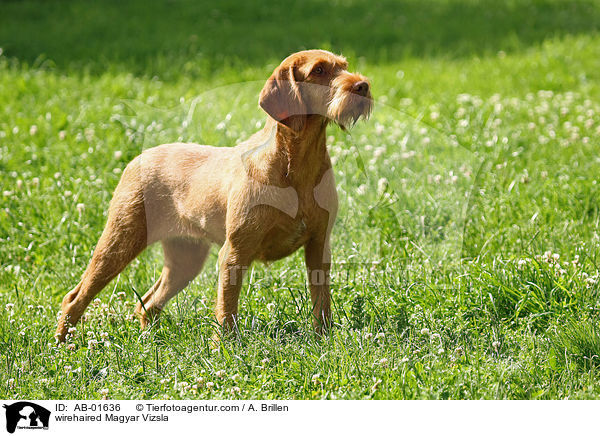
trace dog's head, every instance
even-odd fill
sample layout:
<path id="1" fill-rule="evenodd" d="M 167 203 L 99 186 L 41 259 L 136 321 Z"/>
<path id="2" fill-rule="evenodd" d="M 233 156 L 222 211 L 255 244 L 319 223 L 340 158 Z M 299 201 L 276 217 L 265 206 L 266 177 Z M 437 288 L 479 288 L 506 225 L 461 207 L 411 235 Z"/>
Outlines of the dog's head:
<path id="1" fill-rule="evenodd" d="M 259 104 L 272 118 L 297 132 L 302 130 L 308 116 L 321 116 L 338 124 L 344 129 L 350 124 L 354 124 L 360 117 L 368 118 L 373 105 L 368 78 L 360 74 L 347 72 L 347 59 L 324 50 L 308 50 L 293 54 L 284 60 L 275 70 L 260 93 Z"/>

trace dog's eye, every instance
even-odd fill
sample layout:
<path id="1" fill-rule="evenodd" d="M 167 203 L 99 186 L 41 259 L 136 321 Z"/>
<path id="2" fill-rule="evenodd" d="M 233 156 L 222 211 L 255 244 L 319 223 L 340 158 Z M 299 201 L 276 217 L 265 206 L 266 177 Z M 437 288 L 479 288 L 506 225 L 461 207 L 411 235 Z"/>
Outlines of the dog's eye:
<path id="1" fill-rule="evenodd" d="M 312 74 L 319 75 L 323 74 L 324 70 L 323 67 L 319 66 L 318 66 L 312 70 Z"/>

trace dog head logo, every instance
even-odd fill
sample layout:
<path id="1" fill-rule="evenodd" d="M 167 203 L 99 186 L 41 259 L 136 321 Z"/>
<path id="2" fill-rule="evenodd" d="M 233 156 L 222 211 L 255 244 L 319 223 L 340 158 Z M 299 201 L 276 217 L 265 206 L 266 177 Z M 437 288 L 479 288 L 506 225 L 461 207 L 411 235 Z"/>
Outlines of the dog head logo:
<path id="1" fill-rule="evenodd" d="M 9 433 L 14 433 L 16 428 L 25 429 L 48 429 L 50 416 L 51 412 L 43 407 L 31 402 L 26 402 L 24 401 L 2 406 L 6 409 L 6 428 Z"/>

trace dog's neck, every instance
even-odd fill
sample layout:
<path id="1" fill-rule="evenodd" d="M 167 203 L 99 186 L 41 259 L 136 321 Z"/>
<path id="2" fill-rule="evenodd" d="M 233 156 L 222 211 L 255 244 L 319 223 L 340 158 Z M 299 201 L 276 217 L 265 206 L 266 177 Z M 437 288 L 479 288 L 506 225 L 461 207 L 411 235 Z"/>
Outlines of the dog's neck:
<path id="1" fill-rule="evenodd" d="M 327 155 L 326 136 L 327 121 L 324 117 L 317 115 L 308 115 L 300 132 L 295 132 L 280 123 L 276 123 L 276 129 L 274 145 L 279 155 L 285 158 L 283 172 L 286 180 L 293 186 L 314 184 L 322 171 L 323 165 Z"/>

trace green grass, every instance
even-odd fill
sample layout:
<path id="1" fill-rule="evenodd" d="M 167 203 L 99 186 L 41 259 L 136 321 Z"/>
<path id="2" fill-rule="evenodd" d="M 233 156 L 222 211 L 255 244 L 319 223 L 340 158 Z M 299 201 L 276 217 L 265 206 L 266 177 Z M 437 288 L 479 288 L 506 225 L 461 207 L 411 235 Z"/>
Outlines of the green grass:
<path id="1" fill-rule="evenodd" d="M 314 0 L 295 4 L 160 2 L 9 1 L 0 3 L 0 271 L 0 398 L 101 398 L 107 388 L 109 398 L 232 398 L 521 399 L 596 398 L 600 397 L 599 262 L 600 174 L 600 1 L 522 1 L 328 2 Z M 258 91 L 278 61 L 295 50 L 320 47 L 346 54 L 352 67 L 371 77 L 377 102 L 373 118 L 347 134 L 333 128 L 329 132 L 341 206 L 333 237 L 334 256 L 333 287 L 335 330 L 322 340 L 310 333 L 310 307 L 301 252 L 268 266 L 255 264 L 241 292 L 239 338 L 223 342 L 217 350 L 210 349 L 216 284 L 216 249 L 200 276 L 169 305 L 159 325 L 143 333 L 131 315 L 135 301 L 160 275 L 161 253 L 155 246 L 145 252 L 102 292 L 66 346 L 56 346 L 52 337 L 62 296 L 78 282 L 102 229 L 110 196 L 126 163 L 145 148 L 180 139 L 229 147 L 256 130 L 266 117 L 257 104 Z"/>

